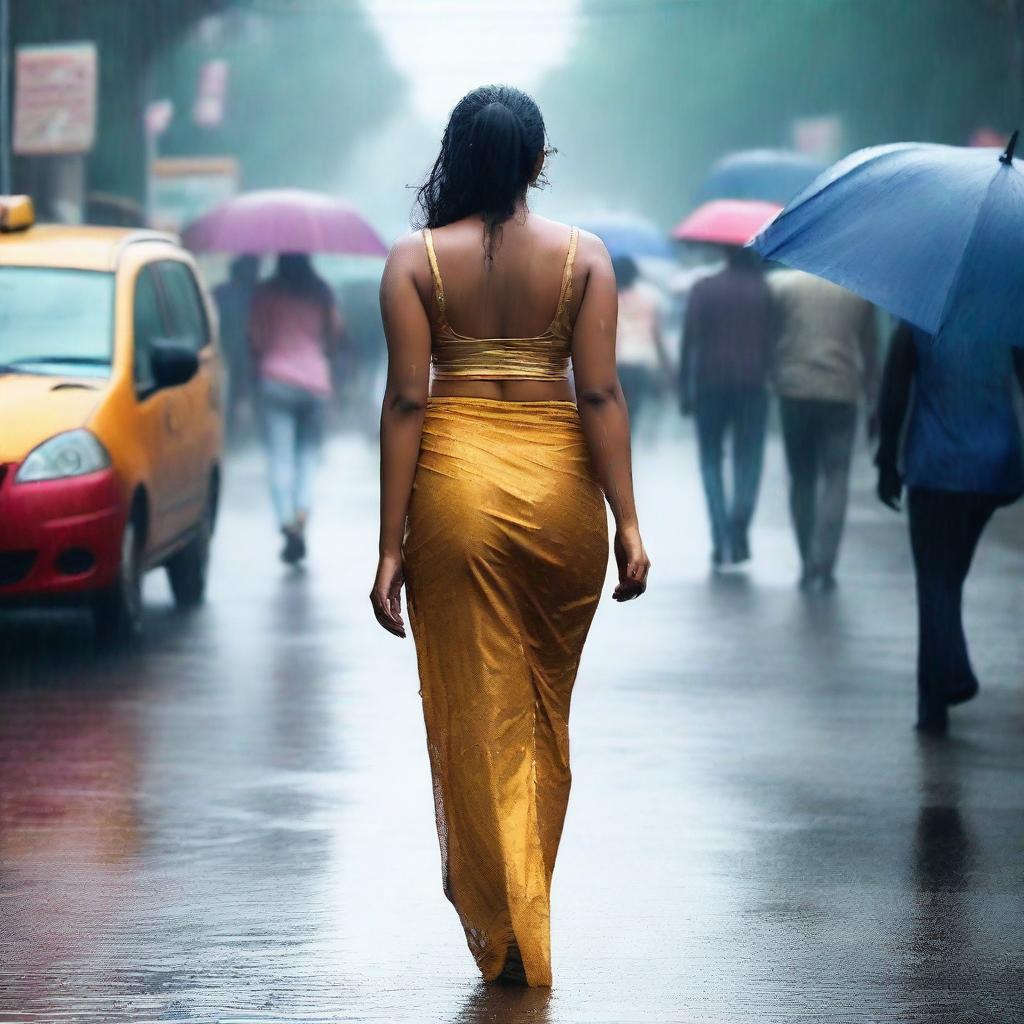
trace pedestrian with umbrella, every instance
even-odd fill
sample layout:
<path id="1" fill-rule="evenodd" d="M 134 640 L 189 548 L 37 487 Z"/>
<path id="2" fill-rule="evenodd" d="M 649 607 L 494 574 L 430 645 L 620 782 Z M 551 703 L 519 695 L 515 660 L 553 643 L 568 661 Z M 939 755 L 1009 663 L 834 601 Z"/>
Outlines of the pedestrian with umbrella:
<path id="1" fill-rule="evenodd" d="M 978 541 L 993 512 L 1024 494 L 1022 442 L 1014 407 L 1014 386 L 1024 386 L 1024 320 L 1024 265 L 1019 257 L 1019 240 L 1024 232 L 1024 178 L 1014 160 L 1015 133 L 1006 151 L 912 144 L 876 147 L 855 154 L 831 168 L 752 243 L 759 254 L 825 277 L 884 307 L 903 321 L 892 341 L 884 372 L 879 410 L 878 495 L 885 504 L 898 510 L 906 486 L 919 615 L 917 729 L 942 734 L 948 729 L 948 707 L 972 699 L 979 687 L 970 662 L 962 622 L 962 591 Z"/>
<path id="2" fill-rule="evenodd" d="M 280 558 L 291 565 L 306 557 L 306 525 L 312 508 L 314 476 L 322 442 L 326 411 L 332 392 L 331 359 L 342 338 L 342 322 L 330 287 L 315 273 L 309 253 L 326 252 L 382 256 L 387 250 L 372 228 L 350 207 L 328 196 L 288 189 L 249 193 L 227 201 L 186 228 L 183 240 L 195 251 L 222 251 L 246 254 L 279 252 L 275 274 L 256 289 L 251 303 L 248 330 L 263 419 L 270 490 L 277 521 L 285 541 Z"/>
<path id="3" fill-rule="evenodd" d="M 723 269 L 698 281 L 692 289 L 685 316 L 680 367 L 680 402 L 683 415 L 694 414 L 701 472 L 710 523 L 713 568 L 742 563 L 750 558 L 749 529 L 756 507 L 762 472 L 768 409 L 767 377 L 776 327 L 775 306 L 763 273 L 762 260 L 742 247 L 780 207 L 776 205 L 745 201 L 717 201 L 703 205 L 680 223 L 672 234 L 680 240 L 723 246 L 727 261 Z M 727 437 L 731 439 L 733 486 L 728 494 L 723 475 Z"/>
<path id="4" fill-rule="evenodd" d="M 285 539 L 281 559 L 293 565 L 306 557 L 306 526 L 312 506 L 314 474 L 322 443 L 327 407 L 332 394 L 330 362 L 342 333 L 342 323 L 330 288 L 316 273 L 305 253 L 284 253 L 278 256 L 276 273 L 258 287 L 251 306 L 249 336 L 258 379 L 268 461 L 269 485 L 279 527 Z"/>
<path id="5" fill-rule="evenodd" d="M 696 194 L 696 202 L 703 203 L 718 199 L 735 199 L 756 200 L 784 204 L 792 199 L 826 169 L 827 164 L 811 155 L 791 150 L 765 148 L 744 150 L 728 154 L 715 163 Z"/>

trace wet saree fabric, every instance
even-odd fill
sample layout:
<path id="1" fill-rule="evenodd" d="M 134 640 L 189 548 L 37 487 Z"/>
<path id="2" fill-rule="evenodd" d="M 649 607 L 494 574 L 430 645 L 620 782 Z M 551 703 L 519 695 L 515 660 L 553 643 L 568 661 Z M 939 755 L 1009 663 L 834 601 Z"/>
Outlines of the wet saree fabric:
<path id="1" fill-rule="evenodd" d="M 529 985 L 551 984 L 549 905 L 551 880 L 570 788 L 568 725 L 570 699 L 582 649 L 604 582 L 608 552 L 606 513 L 602 493 L 593 474 L 575 406 L 567 402 L 509 402 L 470 398 L 431 398 L 426 413 L 404 549 L 410 619 L 416 646 L 441 848 L 444 890 L 458 911 L 470 948 L 486 980 L 499 976 L 511 945 L 518 946 Z"/>

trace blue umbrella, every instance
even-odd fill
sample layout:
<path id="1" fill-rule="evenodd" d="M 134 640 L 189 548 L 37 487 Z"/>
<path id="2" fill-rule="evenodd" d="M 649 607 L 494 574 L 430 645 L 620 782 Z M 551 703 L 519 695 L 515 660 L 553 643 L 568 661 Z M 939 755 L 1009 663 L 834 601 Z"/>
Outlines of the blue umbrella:
<path id="1" fill-rule="evenodd" d="M 733 153 L 716 162 L 695 197 L 698 204 L 717 199 L 752 199 L 785 204 L 811 183 L 827 167 L 823 161 L 795 151 L 775 149 L 753 149 Z"/>
<path id="2" fill-rule="evenodd" d="M 800 195 L 750 244 L 764 258 L 802 269 L 846 287 L 931 334 L 972 341 L 1022 343 L 1024 332 L 1024 177 L 1013 159 L 1016 132 L 1006 151 L 927 144 L 898 144 L 864 149 L 837 163 Z"/>
<path id="3" fill-rule="evenodd" d="M 654 225 L 644 219 L 627 215 L 607 214 L 583 219 L 579 226 L 595 234 L 604 242 L 612 257 L 627 256 L 638 258 L 650 257 L 664 259 L 675 259 L 675 248 L 664 233 Z"/>

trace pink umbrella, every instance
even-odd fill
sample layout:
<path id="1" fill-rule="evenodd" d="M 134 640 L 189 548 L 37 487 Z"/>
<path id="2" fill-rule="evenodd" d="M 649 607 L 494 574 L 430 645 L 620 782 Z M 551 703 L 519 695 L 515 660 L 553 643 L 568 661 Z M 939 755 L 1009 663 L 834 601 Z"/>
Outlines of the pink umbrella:
<path id="1" fill-rule="evenodd" d="M 248 192 L 225 201 L 187 226 L 182 234 L 184 245 L 196 252 L 212 251 L 245 254 L 260 254 L 274 252 L 328 253 L 385 256 L 387 248 L 377 233 L 363 217 L 347 204 L 328 195 L 296 189 L 279 189 Z"/>
<path id="2" fill-rule="evenodd" d="M 780 213 L 783 207 L 775 203 L 755 200 L 723 199 L 706 202 L 681 221 L 672 232 L 672 237 L 687 241 L 736 246 L 744 246 Z"/>

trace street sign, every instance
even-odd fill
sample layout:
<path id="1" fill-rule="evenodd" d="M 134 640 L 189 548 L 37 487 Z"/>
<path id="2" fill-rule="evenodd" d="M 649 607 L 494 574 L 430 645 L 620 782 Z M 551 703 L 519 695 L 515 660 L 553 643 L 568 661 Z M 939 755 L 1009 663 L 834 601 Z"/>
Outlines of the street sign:
<path id="1" fill-rule="evenodd" d="M 219 126 L 223 120 L 229 73 L 229 62 L 224 59 L 214 59 L 205 62 L 200 69 L 196 101 L 193 110 L 193 118 L 196 124 L 209 128 Z"/>
<path id="2" fill-rule="evenodd" d="M 62 155 L 87 153 L 94 143 L 97 108 L 97 52 L 94 43 L 84 42 L 74 44 L 19 47 L 16 51 L 13 150 L 18 155 Z"/>
<path id="3" fill-rule="evenodd" d="M 148 138 L 157 138 L 165 133 L 174 117 L 174 103 L 169 99 L 160 99 L 148 103 L 144 112 L 144 122 Z"/>
<path id="4" fill-rule="evenodd" d="M 792 132 L 793 148 L 802 153 L 819 158 L 827 162 L 835 161 L 842 151 L 843 131 L 843 120 L 837 115 L 824 115 L 824 116 L 796 118 L 792 123 Z"/>

